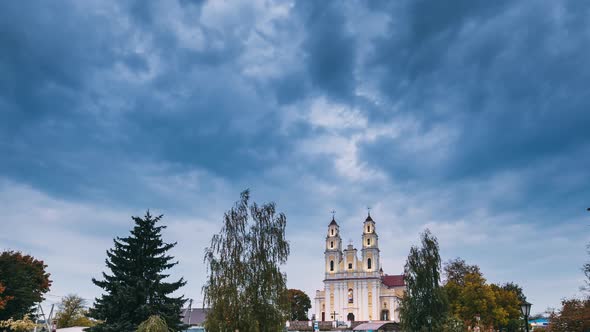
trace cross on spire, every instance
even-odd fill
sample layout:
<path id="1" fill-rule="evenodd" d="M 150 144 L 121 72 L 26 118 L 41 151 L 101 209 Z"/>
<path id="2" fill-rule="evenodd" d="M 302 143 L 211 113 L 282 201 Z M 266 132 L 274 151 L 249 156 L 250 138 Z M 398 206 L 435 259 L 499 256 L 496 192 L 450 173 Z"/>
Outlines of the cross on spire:
<path id="1" fill-rule="evenodd" d="M 329 212 L 332 214 L 332 218 L 334 221 L 336 211 L 334 209 L 331 211 Z"/>
<path id="2" fill-rule="evenodd" d="M 367 206 L 368 216 L 370 216 L 370 212 L 372 208 L 369 206 Z"/>

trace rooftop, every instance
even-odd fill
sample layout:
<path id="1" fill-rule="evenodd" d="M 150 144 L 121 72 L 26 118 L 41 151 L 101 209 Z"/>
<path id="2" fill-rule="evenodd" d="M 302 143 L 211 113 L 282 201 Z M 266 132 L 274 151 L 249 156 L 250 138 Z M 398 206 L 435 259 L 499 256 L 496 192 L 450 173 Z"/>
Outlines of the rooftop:
<path id="1" fill-rule="evenodd" d="M 380 279 L 382 279 L 382 283 L 386 285 L 388 287 L 398 287 L 405 286 L 404 277 L 403 275 L 385 275 Z"/>

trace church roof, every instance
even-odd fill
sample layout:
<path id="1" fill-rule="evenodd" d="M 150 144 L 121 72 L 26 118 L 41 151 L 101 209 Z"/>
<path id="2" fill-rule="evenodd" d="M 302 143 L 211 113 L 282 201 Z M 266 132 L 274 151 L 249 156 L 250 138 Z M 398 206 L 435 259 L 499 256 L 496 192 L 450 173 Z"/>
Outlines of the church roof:
<path id="1" fill-rule="evenodd" d="M 329 225 L 329 226 L 336 225 L 337 227 L 337 224 L 334 218 L 332 218 L 332 220 Z"/>
<path id="2" fill-rule="evenodd" d="M 369 213 L 365 221 L 373 221 L 373 220 L 370 215 Z"/>
<path id="3" fill-rule="evenodd" d="M 383 284 L 387 286 L 388 287 L 396 287 L 405 286 L 404 277 L 403 275 L 383 275 L 381 279 Z"/>

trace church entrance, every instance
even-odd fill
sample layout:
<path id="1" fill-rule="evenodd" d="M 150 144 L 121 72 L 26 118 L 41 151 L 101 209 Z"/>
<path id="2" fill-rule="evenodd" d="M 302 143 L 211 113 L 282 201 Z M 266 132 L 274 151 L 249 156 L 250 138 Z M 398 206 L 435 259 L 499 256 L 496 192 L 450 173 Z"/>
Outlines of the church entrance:
<path id="1" fill-rule="evenodd" d="M 322 312 L 321 316 L 321 320 L 322 322 L 325 321 L 325 312 Z"/>
<path id="2" fill-rule="evenodd" d="M 389 310 L 382 310 L 381 315 L 381 319 L 382 321 L 386 321 L 390 320 L 389 317 Z"/>
<path id="3" fill-rule="evenodd" d="M 349 321 L 354 322 L 355 318 L 354 314 L 353 313 L 349 313 L 347 316 L 347 321 Z"/>

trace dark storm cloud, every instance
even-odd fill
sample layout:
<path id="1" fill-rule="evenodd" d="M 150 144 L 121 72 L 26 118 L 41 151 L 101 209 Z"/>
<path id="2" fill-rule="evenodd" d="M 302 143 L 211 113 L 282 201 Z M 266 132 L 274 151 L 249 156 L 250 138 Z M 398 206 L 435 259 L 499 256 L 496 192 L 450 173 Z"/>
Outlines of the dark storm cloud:
<path id="1" fill-rule="evenodd" d="M 177 229 L 186 239 L 178 243 L 206 243 L 194 240 L 194 232 L 205 239 L 204 225 L 219 217 L 243 188 L 250 187 L 259 199 L 273 201 L 290 216 L 295 257 L 303 263 L 290 266 L 294 276 L 318 262 L 318 283 L 295 277 L 296 287 L 312 291 L 321 283 L 321 242 L 333 207 L 343 227 L 357 232 L 367 204 L 374 207 L 383 239 L 383 252 L 390 252 L 400 263 L 392 270 L 400 272 L 407 249 L 425 225 L 438 232 L 444 254 L 470 255 L 493 273 L 489 280 L 538 277 L 540 281 L 569 280 L 548 289 L 542 284 L 530 296 L 557 305 L 579 268 L 580 254 L 570 261 L 554 257 L 525 269 L 508 251 L 528 253 L 530 257 L 584 251 L 579 226 L 590 192 L 587 171 L 590 167 L 590 66 L 590 4 L 582 1 L 303 1 L 124 1 L 61 1 L 50 2 L 0 1 L 0 195 L 12 209 L 2 218 L 19 229 L 18 245 L 25 249 L 55 246 L 23 235 L 42 224 L 59 237 L 79 238 L 58 256 L 66 270 L 88 271 L 87 267 L 70 266 L 71 253 L 97 231 L 106 238 L 124 231 L 84 218 L 91 213 L 98 219 L 117 219 L 155 205 L 164 212 L 186 217 L 189 231 Z M 200 265 L 189 262 L 192 276 L 200 275 Z M 0 246 L 13 243 L 14 234 L 5 234 Z M 53 223 L 63 217 L 76 227 Z M 58 281 L 70 287 L 68 275 Z M 99 271 L 100 259 L 90 264 Z"/>
<path id="2" fill-rule="evenodd" d="M 555 158 L 582 153 L 589 144 L 590 111 L 586 86 L 590 73 L 585 63 L 590 44 L 587 27 L 588 5 L 577 3 L 460 1 L 450 4 L 433 1 L 371 2 L 366 9 L 361 2 L 340 6 L 335 2 L 297 2 L 288 20 L 275 24 L 285 38 L 302 26 L 301 67 L 286 66 L 269 80 L 244 77 L 239 60 L 247 51 L 248 34 L 257 30 L 253 9 L 240 10 L 233 22 L 208 25 L 199 20 L 204 2 L 181 1 L 177 22 L 188 22 L 188 34 L 198 32 L 199 38 L 187 45 L 165 19 L 162 3 L 129 2 L 95 11 L 74 3 L 58 2 L 26 7 L 28 4 L 3 3 L 0 66 L 2 150 L 6 156 L 2 172 L 44 187 L 76 192 L 75 187 L 90 185 L 81 174 L 86 171 L 96 172 L 96 178 L 113 176 L 97 161 L 101 155 L 112 154 L 111 166 L 120 159 L 135 158 L 140 162 L 166 162 L 205 169 L 222 177 L 239 178 L 271 167 L 292 154 L 298 139 L 327 133 L 321 128 L 312 129 L 305 121 L 295 121 L 288 132 L 282 131 L 280 105 L 299 105 L 307 99 L 323 96 L 348 107 L 357 107 L 369 121 L 369 127 L 410 119 L 416 123 L 415 139 L 441 140 L 425 148 L 416 148 L 404 137 L 379 136 L 374 140 L 359 143 L 359 159 L 399 180 L 448 181 L 490 176 L 501 171 L 524 168 Z M 365 9 L 389 17 L 385 34 L 369 37 L 370 49 L 358 49 L 368 22 L 352 20 L 352 15 Z M 386 102 L 378 105 L 354 93 L 359 80 L 372 82 Z M 324 163 L 324 155 L 314 160 L 299 159 L 319 174 L 330 174 L 331 168 L 313 166 Z M 64 166 L 61 158 L 75 152 L 82 167 L 78 172 Z M 115 76 L 123 69 L 133 78 L 126 80 Z M 367 55 L 359 61 L 359 51 Z"/>
<path id="3" fill-rule="evenodd" d="M 15 121 L 3 121 L 4 130 L 18 129 L 14 125 L 27 122 L 28 118 L 57 113 L 71 112 L 78 94 L 84 84 L 84 77 L 91 75 L 93 71 L 109 66 L 118 41 L 109 34 L 110 29 L 98 29 L 107 24 L 112 28 L 112 22 L 108 22 L 106 18 L 96 15 L 86 15 L 63 3 L 54 2 L 41 5 L 30 2 L 7 2 L 2 4 L 2 19 L 0 23 L 0 43 L 2 50 L 0 57 L 0 89 L 4 105 L 2 114 L 15 117 Z"/>
<path id="4" fill-rule="evenodd" d="M 128 169 L 129 162 L 138 164 L 167 162 L 180 165 L 187 169 L 199 167 L 224 177 L 237 178 L 270 165 L 280 154 L 288 152 L 288 145 L 277 136 L 278 118 L 239 74 L 234 62 L 243 50 L 240 29 L 226 29 L 206 27 L 198 22 L 191 22 L 193 30 L 201 29 L 204 46 L 200 49 L 192 49 L 180 44 L 176 35 L 163 23 L 157 3 L 145 4 L 140 2 L 94 10 L 75 3 L 57 2 L 31 6 L 3 3 L 0 41 L 3 51 L 0 56 L 1 118 L 0 147 L 5 158 L 0 168 L 3 174 L 55 194 L 80 198 L 98 192 L 125 196 L 130 187 L 141 185 L 141 180 Z M 182 1 L 182 9 L 197 16 L 201 3 Z M 126 69 L 137 83 L 126 81 L 110 74 Z M 161 71 L 148 81 L 139 78 L 153 71 Z M 150 61 L 149 57 L 160 57 L 160 64 Z M 145 41 L 139 46 L 135 41 L 139 39 Z M 136 52 L 137 47 L 143 47 L 143 52 Z"/>
<path id="5" fill-rule="evenodd" d="M 310 79 L 314 86 L 335 99 L 350 101 L 351 96 L 354 92 L 355 82 L 354 72 L 356 47 L 355 40 L 351 32 L 346 29 L 346 18 L 338 1 L 322 1 L 320 2 L 299 2 L 299 11 L 303 23 L 306 28 L 306 37 L 303 47 L 306 54 L 306 63 Z"/>
<path id="6" fill-rule="evenodd" d="M 368 158 L 384 153 L 392 157 L 388 160 L 374 160 L 395 177 L 460 178 L 484 176 L 507 170 L 527 168 L 555 157 L 573 156 L 587 150 L 590 143 L 588 131 L 590 127 L 590 94 L 586 86 L 590 79 L 590 71 L 585 63 L 590 50 L 590 37 L 587 26 L 590 6 L 580 3 L 575 6 L 567 2 L 525 2 L 515 3 L 470 1 L 448 3 L 422 1 L 409 3 L 402 11 L 391 12 L 391 24 L 387 37 L 375 40 L 375 52 L 368 64 L 369 69 L 380 74 L 380 87 L 383 95 L 403 105 L 401 109 L 417 119 L 425 132 L 437 126 L 444 126 L 456 135 L 451 146 L 440 146 L 447 151 L 441 162 L 430 159 L 428 153 L 424 155 L 398 151 L 401 141 L 387 138 L 368 144 L 364 156 Z M 425 165 L 424 160 L 431 160 L 430 165 Z"/>

